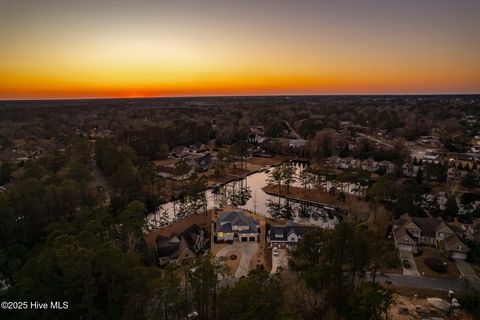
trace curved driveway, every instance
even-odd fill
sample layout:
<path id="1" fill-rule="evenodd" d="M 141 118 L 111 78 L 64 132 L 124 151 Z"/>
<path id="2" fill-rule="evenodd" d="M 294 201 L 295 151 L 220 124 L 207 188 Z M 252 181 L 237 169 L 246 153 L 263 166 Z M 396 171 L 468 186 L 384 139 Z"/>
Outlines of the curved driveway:
<path id="1" fill-rule="evenodd" d="M 234 243 L 226 247 L 221 249 L 216 255 L 217 258 L 222 256 L 228 258 L 230 254 L 235 253 L 240 253 L 240 261 L 237 269 L 235 273 L 235 278 L 239 278 L 248 274 L 250 267 L 250 263 L 252 259 L 255 255 L 258 250 L 259 246 L 257 242 L 241 242 L 235 241 Z"/>

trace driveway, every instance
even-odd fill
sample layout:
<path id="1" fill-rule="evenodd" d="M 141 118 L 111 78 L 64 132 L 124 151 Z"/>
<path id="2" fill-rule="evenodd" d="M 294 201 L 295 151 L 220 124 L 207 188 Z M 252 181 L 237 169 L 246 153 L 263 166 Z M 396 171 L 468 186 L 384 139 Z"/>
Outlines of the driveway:
<path id="1" fill-rule="evenodd" d="M 287 268 L 288 266 L 288 253 L 287 249 L 278 249 L 279 253 L 279 255 L 277 256 L 273 256 L 273 249 L 272 252 L 272 268 L 271 273 L 275 273 L 277 271 L 278 267 Z"/>
<path id="2" fill-rule="evenodd" d="M 420 274 L 417 268 L 417 266 L 413 255 L 412 252 L 403 250 L 399 250 L 399 256 L 402 264 L 403 271 L 403 275 L 414 276 L 420 276 Z M 409 261 L 410 267 L 408 269 L 403 266 L 403 262 L 402 261 L 405 259 Z"/>
<path id="3" fill-rule="evenodd" d="M 472 287 L 478 291 L 480 291 L 480 279 L 472 268 L 468 262 L 461 260 L 455 260 L 455 265 L 456 263 L 457 268 L 461 274 L 469 283 Z"/>
<path id="4" fill-rule="evenodd" d="M 222 256 L 228 258 L 230 254 L 235 253 L 240 253 L 240 259 L 238 267 L 235 273 L 235 278 L 239 278 L 248 274 L 250 266 L 250 262 L 255 255 L 258 250 L 259 246 L 257 242 L 241 242 L 235 241 L 234 243 L 226 247 L 221 249 L 216 255 L 217 258 Z"/>

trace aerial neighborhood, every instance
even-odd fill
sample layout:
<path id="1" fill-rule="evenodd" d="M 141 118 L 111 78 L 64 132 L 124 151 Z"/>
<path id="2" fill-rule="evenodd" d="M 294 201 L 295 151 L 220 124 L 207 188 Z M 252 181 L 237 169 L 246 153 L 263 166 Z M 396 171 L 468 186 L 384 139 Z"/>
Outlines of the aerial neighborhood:
<path id="1" fill-rule="evenodd" d="M 48 123 L 62 132 L 61 138 L 41 126 L 35 130 L 42 138 L 36 138 L 25 128 L 38 124 L 45 111 L 33 113 L 14 129 L 0 128 L 0 223 L 3 248 L 0 255 L 2 292 L 37 292 L 44 282 L 43 266 L 49 266 L 67 288 L 73 271 L 82 279 L 96 279 L 97 290 L 119 303 L 126 303 L 111 292 L 131 288 L 128 303 L 136 304 L 139 296 L 153 303 L 161 319 L 212 319 L 212 311 L 223 319 L 236 319 L 229 314 L 231 308 L 256 313 L 255 304 L 285 303 L 285 307 L 273 311 L 278 319 L 283 314 L 288 319 L 317 319 L 323 312 L 349 319 L 353 313 L 366 314 L 356 299 L 371 302 L 376 315 L 409 319 L 457 316 L 457 320 L 472 312 L 480 291 L 480 120 L 479 97 L 327 98 L 278 97 L 272 98 L 157 100 L 158 108 L 143 107 L 143 101 L 130 101 L 138 104 L 133 118 L 131 105 L 76 110 L 76 123 L 59 116 L 69 108 L 56 106 Z M 116 265 L 98 263 L 104 269 L 71 269 L 69 264 L 57 265 L 57 261 L 107 261 L 102 258 L 115 259 Z M 5 108 L 7 121 L 17 121 L 17 109 Z M 28 256 L 20 253 L 44 238 L 45 242 Z M 73 288 L 66 296 L 80 303 Z M 331 301 L 338 301 L 343 307 L 337 310 Z M 450 116 L 440 118 L 438 108 Z M 29 279 L 19 283 L 17 275 Z M 292 312 L 302 318 L 289 318 Z"/>

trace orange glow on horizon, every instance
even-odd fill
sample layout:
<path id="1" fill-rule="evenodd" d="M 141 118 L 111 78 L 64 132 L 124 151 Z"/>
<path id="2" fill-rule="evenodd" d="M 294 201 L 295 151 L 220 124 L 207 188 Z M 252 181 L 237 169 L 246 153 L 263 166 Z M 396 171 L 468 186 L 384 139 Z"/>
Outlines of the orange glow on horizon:
<path id="1" fill-rule="evenodd" d="M 297 4 L 284 0 L 220 4 L 216 1 L 201 1 L 185 0 L 174 4 L 162 1 L 117 2 L 110 0 L 100 3 L 89 0 L 73 2 L 47 0 L 40 2 L 0 2 L 0 99 L 90 98 L 245 95 L 342 94 L 393 94 L 480 93 L 480 43 L 477 39 L 480 26 L 477 14 L 480 4 L 475 0 L 461 0 L 433 7 L 426 1 L 403 0 L 398 2 L 369 0 L 370 6 L 355 1 L 321 2 L 299 0 Z"/>

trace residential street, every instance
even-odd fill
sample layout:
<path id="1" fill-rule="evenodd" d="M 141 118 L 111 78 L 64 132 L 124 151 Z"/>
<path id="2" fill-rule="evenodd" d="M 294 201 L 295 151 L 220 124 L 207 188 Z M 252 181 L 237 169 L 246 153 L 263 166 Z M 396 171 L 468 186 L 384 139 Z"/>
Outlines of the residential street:
<path id="1" fill-rule="evenodd" d="M 429 277 L 413 276 L 394 274 L 385 274 L 385 276 L 378 277 L 378 282 L 384 283 L 387 281 L 391 282 L 392 285 L 397 286 L 401 286 L 424 289 L 428 289 L 444 291 L 452 290 L 455 291 L 464 291 L 466 286 L 466 282 L 462 280 L 458 279 L 435 278 Z"/>
<path id="2" fill-rule="evenodd" d="M 461 260 L 456 260 L 455 263 L 459 271 L 465 279 L 467 279 L 470 284 L 471 284 L 473 288 L 480 292 L 480 279 L 472 268 L 468 262 Z"/>
<path id="3" fill-rule="evenodd" d="M 97 165 L 95 161 L 92 160 L 90 163 L 91 163 L 91 167 L 92 169 L 93 175 L 98 186 L 101 186 L 105 194 L 105 203 L 108 205 L 110 203 L 113 192 L 113 191 L 110 187 L 104 174 L 101 170 Z"/>

